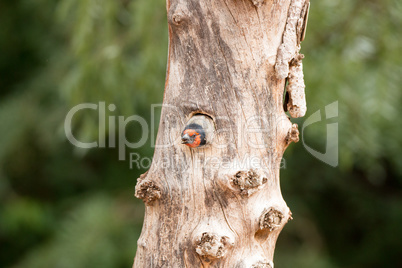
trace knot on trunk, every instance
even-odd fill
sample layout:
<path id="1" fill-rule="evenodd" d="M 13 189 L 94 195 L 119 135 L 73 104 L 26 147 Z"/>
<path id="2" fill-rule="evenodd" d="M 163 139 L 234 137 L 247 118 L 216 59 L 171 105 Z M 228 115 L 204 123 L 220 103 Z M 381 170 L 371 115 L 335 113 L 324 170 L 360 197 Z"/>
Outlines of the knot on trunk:
<path id="1" fill-rule="evenodd" d="M 228 248 L 231 244 L 228 237 L 215 234 L 211 233 L 203 233 L 201 237 L 196 241 L 196 252 L 207 261 L 209 261 L 212 259 L 216 259 L 221 258 L 225 255 Z"/>
<path id="2" fill-rule="evenodd" d="M 259 187 L 266 183 L 268 179 L 267 178 L 262 176 L 257 172 L 252 169 L 248 171 L 240 171 L 235 174 L 232 178 L 232 182 L 236 187 L 240 189 L 240 193 L 243 195 L 247 195 L 248 196 L 250 195 L 259 189 Z"/>
<path id="3" fill-rule="evenodd" d="M 297 142 L 299 141 L 299 135 L 298 126 L 297 124 L 293 124 L 291 128 L 288 132 L 286 138 L 286 143 L 289 144 L 292 142 L 298 143 Z"/>
<path id="4" fill-rule="evenodd" d="M 168 21 L 170 25 L 179 26 L 185 25 L 188 21 L 190 16 L 189 17 L 189 12 L 187 8 L 183 5 L 181 4 L 176 5 L 176 6 L 171 8 L 168 13 Z"/>
<path id="5" fill-rule="evenodd" d="M 289 209 L 288 222 L 292 220 L 293 220 L 292 213 Z"/>
<path id="6" fill-rule="evenodd" d="M 269 208 L 268 211 L 266 208 L 263 213 L 260 219 L 260 228 L 261 230 L 266 229 L 270 231 L 273 231 L 277 229 L 282 225 L 284 217 L 284 214 L 280 211 L 273 208 Z"/>
<path id="7" fill-rule="evenodd" d="M 262 6 L 265 0 L 252 0 L 253 4 L 257 7 L 258 7 Z"/>
<path id="8" fill-rule="evenodd" d="M 274 266 L 272 262 L 270 261 L 260 261 L 256 263 L 251 266 L 251 268 L 273 268 Z"/>
<path id="9" fill-rule="evenodd" d="M 138 198 L 143 200 L 145 204 L 150 205 L 156 200 L 160 198 L 161 196 L 161 192 L 159 188 L 153 181 L 146 179 L 145 180 L 146 172 L 145 174 L 141 175 L 137 182 L 135 189 L 135 196 Z"/>
<path id="10" fill-rule="evenodd" d="M 170 22 L 177 26 L 181 24 L 186 21 L 186 17 L 182 12 L 178 12 L 178 13 L 173 14 L 170 19 Z"/>

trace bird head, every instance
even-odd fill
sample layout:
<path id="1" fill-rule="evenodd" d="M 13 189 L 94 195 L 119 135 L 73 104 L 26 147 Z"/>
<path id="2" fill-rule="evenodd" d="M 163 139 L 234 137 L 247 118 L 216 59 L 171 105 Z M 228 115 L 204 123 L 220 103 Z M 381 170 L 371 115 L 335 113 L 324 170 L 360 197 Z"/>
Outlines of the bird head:
<path id="1" fill-rule="evenodd" d="M 196 148 L 205 145 L 206 141 L 205 136 L 205 132 L 203 128 L 200 125 L 192 123 L 185 127 L 184 131 L 182 132 L 181 141 L 182 139 L 182 144 L 184 144 L 192 148 Z"/>

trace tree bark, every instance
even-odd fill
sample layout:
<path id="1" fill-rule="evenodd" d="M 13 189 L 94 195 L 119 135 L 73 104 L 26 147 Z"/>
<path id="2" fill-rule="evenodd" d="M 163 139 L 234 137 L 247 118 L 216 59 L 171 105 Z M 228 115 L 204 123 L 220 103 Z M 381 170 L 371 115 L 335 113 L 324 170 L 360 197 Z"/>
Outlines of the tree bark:
<path id="1" fill-rule="evenodd" d="M 167 0 L 169 31 L 169 54 L 163 107 L 154 156 L 150 170 L 139 178 L 136 187 L 136 196 L 144 200 L 146 206 L 145 219 L 133 267 L 246 267 L 273 267 L 274 248 L 279 233 L 291 217 L 291 213 L 281 195 L 279 177 L 279 172 L 284 151 L 292 141 L 298 142 L 297 124 L 292 124 L 283 107 L 294 117 L 304 116 L 306 108 L 300 49 L 300 43 L 304 38 L 309 0 Z M 186 126 L 194 119 L 209 127 L 206 146 L 192 148 L 181 143 L 181 135 Z M 284 104 L 284 90 L 288 96 Z"/>

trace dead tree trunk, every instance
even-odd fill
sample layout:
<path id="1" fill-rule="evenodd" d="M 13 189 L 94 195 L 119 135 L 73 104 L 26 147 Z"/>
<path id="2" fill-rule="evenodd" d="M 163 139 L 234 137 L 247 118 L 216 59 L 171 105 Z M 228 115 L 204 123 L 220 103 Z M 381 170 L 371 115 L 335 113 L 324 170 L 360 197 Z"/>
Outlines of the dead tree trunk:
<path id="1" fill-rule="evenodd" d="M 291 141 L 298 141 L 297 125 L 291 123 L 283 108 L 293 117 L 303 116 L 306 111 L 300 45 L 304 37 L 309 0 L 167 0 L 169 31 L 169 56 L 162 114 L 152 166 L 148 172 L 139 178 L 136 188 L 136 196 L 144 200 L 146 207 L 145 219 L 133 267 L 139 268 L 160 267 L 273 267 L 273 257 L 276 240 L 282 228 L 291 217 L 291 213 L 281 195 L 279 173 L 283 153 Z M 206 145 L 189 147 L 181 142 L 182 131 L 195 122 L 205 130 Z M 288 96 L 284 102 L 284 90 Z"/>

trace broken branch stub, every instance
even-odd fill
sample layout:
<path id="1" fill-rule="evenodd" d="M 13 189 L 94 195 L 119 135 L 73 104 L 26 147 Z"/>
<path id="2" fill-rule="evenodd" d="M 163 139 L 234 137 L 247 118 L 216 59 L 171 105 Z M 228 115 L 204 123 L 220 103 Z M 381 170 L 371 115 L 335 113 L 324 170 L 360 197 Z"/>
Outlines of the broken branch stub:
<path id="1" fill-rule="evenodd" d="M 251 170 L 245 171 L 240 171 L 235 174 L 232 178 L 232 182 L 236 187 L 240 189 L 240 193 L 243 195 L 249 196 L 253 193 L 257 191 L 262 185 L 266 183 L 268 179 L 265 177 L 261 175 L 256 171 L 252 169 Z"/>
<path id="2" fill-rule="evenodd" d="M 208 259 L 216 259 L 221 258 L 225 255 L 227 250 L 230 245 L 228 237 L 222 236 L 215 234 L 206 232 L 202 234 L 201 238 L 196 242 L 196 251 L 200 256 L 205 258 Z"/>
<path id="3" fill-rule="evenodd" d="M 287 104 L 287 108 L 290 114 L 293 118 L 297 118 L 302 117 L 305 115 L 307 109 L 305 95 L 305 89 L 303 69 L 301 60 L 295 60 L 290 67 L 290 71 L 288 80 L 288 84 L 286 89 L 289 95 L 289 101 Z"/>
<path id="4" fill-rule="evenodd" d="M 276 209 L 272 208 L 269 209 L 264 211 L 260 219 L 260 229 L 268 229 L 269 231 L 273 231 L 281 227 L 284 218 L 284 214 L 280 211 Z"/>
<path id="5" fill-rule="evenodd" d="M 160 189 L 154 182 L 150 180 L 145 178 L 147 173 L 144 173 L 138 178 L 137 183 L 135 189 L 135 196 L 138 198 L 143 200 L 145 204 L 150 205 L 156 200 L 160 198 L 161 197 L 161 193 Z"/>
<path id="6" fill-rule="evenodd" d="M 297 143 L 299 140 L 299 133 L 298 126 L 297 124 L 293 124 L 291 128 L 289 130 L 286 137 L 286 143 L 289 144 L 292 142 L 293 142 Z"/>
<path id="7" fill-rule="evenodd" d="M 288 17 L 283 37 L 282 43 L 278 49 L 277 58 L 275 66 L 276 74 L 279 79 L 284 79 L 288 78 L 288 85 L 285 89 L 289 95 L 289 100 L 286 107 L 292 117 L 296 118 L 304 116 L 307 110 L 305 96 L 305 87 L 302 63 L 303 55 L 299 53 L 301 48 L 300 43 L 304 39 L 307 21 L 309 5 L 309 0 L 292 0 L 289 8 Z"/>

